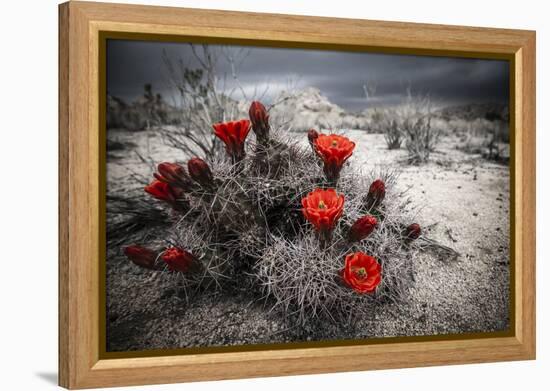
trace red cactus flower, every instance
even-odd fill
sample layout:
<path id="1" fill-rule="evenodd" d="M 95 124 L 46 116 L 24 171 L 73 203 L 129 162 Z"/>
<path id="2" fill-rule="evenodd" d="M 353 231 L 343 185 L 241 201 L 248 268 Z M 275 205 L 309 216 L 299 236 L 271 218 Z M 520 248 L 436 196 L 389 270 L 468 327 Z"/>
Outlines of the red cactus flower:
<path id="1" fill-rule="evenodd" d="M 269 116 L 267 111 L 265 107 L 262 103 L 258 101 L 253 101 L 249 109 L 249 114 L 250 120 L 252 124 L 252 129 L 255 133 L 259 142 L 264 142 L 268 140 L 269 134 Z"/>
<path id="2" fill-rule="evenodd" d="M 214 124 L 213 126 L 215 135 L 225 143 L 227 153 L 232 157 L 234 161 L 240 161 L 244 156 L 244 142 L 250 130 L 250 121 L 243 118 L 242 120 L 230 122 Z"/>
<path id="3" fill-rule="evenodd" d="M 341 272 L 342 278 L 347 285 L 358 293 L 369 293 L 374 291 L 381 281 L 381 267 L 375 258 L 364 253 L 360 252 L 355 252 L 347 255 L 345 259 L 345 264 L 344 268 Z"/>
<path id="4" fill-rule="evenodd" d="M 421 232 L 421 228 L 419 224 L 415 223 L 414 223 L 410 225 L 405 229 L 404 235 L 407 239 L 412 241 L 416 239 L 420 236 Z"/>
<path id="5" fill-rule="evenodd" d="M 128 259 L 138 266 L 143 267 L 149 269 L 154 269 L 155 263 L 157 257 L 157 253 L 150 249 L 137 245 L 130 245 L 123 248 L 124 253 Z"/>
<path id="6" fill-rule="evenodd" d="M 188 161 L 188 171 L 191 178 L 202 186 L 208 188 L 214 186 L 214 180 L 212 172 L 208 164 L 203 160 L 197 157 L 194 157 Z"/>
<path id="7" fill-rule="evenodd" d="M 370 185 L 368 194 L 367 195 L 366 205 L 368 209 L 374 208 L 380 205 L 383 200 L 384 200 L 385 196 L 385 183 L 381 179 L 377 179 Z"/>
<path id="8" fill-rule="evenodd" d="M 374 216 L 368 215 L 362 217 L 355 221 L 350 229 L 349 234 L 350 241 L 359 241 L 364 239 L 370 235 L 374 230 L 377 225 L 377 220 Z"/>
<path id="9" fill-rule="evenodd" d="M 324 164 L 324 171 L 326 176 L 329 181 L 337 181 L 341 170 L 344 163 L 352 154 L 355 147 L 355 143 L 351 141 L 346 137 L 333 134 L 329 135 L 319 134 L 314 143 L 316 151 L 323 160 Z"/>
<path id="10" fill-rule="evenodd" d="M 332 231 L 336 223 L 343 213 L 344 199 L 344 195 L 338 195 L 334 189 L 316 189 L 302 199 L 303 213 L 306 219 L 315 226 L 318 231 Z"/>
<path id="11" fill-rule="evenodd" d="M 185 170 L 185 168 L 178 164 L 174 163 L 162 162 L 157 167 L 158 173 L 155 173 L 154 176 L 157 180 L 170 184 L 174 188 L 178 188 L 184 191 L 192 189 L 194 185 L 191 179 Z"/>
<path id="12" fill-rule="evenodd" d="M 158 180 L 154 180 L 151 184 L 145 187 L 145 191 L 154 197 L 160 200 L 165 201 L 171 204 L 175 205 L 177 200 L 181 195 L 181 191 L 173 187 L 168 183 Z"/>
<path id="13" fill-rule="evenodd" d="M 165 250 L 160 258 L 167 264 L 169 271 L 176 271 L 184 273 L 188 272 L 192 268 L 194 263 L 196 262 L 196 258 L 189 252 L 185 250 L 178 247 L 172 247 Z"/>

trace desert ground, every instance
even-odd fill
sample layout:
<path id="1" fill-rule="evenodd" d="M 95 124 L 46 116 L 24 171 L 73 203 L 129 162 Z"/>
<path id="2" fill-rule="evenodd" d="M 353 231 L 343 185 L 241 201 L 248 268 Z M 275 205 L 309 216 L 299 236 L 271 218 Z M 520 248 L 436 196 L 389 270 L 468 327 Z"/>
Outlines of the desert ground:
<path id="1" fill-rule="evenodd" d="M 235 286 L 222 292 L 214 293 L 204 292 L 188 301 L 179 290 L 172 274 L 139 269 L 122 255 L 120 243 L 109 244 L 107 254 L 107 351 L 118 351 L 273 343 L 319 340 L 453 334 L 507 330 L 510 326 L 509 309 L 509 210 L 510 178 L 508 165 L 488 161 L 478 154 L 463 152 L 459 147 L 461 141 L 458 136 L 448 135 L 442 138 L 427 164 L 410 165 L 405 162 L 407 153 L 404 149 L 388 150 L 383 135 L 352 129 L 345 134 L 359 145 L 349 162 L 367 169 L 379 166 L 398 167 L 401 173 L 397 185 L 400 190 L 407 189 L 415 204 L 421 207 L 415 217 L 428 237 L 457 251 L 460 256 L 443 258 L 427 254 L 415 259 L 415 281 L 408 297 L 401 303 L 384 303 L 375 307 L 372 313 L 352 328 L 343 330 L 331 324 L 302 328 L 292 327 L 281 317 L 270 311 L 269 302 L 254 302 L 244 287 Z M 160 132 L 153 130 L 133 132 L 111 128 L 108 132 L 107 186 L 109 193 L 124 193 L 141 190 L 142 186 L 136 178 L 152 176 L 152 162 L 187 160 L 179 151 L 164 144 Z M 296 133 L 295 137 L 307 144 L 305 133 Z M 135 152 L 148 158 L 144 162 Z"/>

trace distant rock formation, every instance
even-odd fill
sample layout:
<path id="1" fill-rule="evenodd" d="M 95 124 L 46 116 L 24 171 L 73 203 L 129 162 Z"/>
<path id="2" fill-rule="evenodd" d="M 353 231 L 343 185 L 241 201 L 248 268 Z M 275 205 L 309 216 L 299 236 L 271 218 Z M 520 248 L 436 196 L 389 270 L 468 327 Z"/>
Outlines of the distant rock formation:
<path id="1" fill-rule="evenodd" d="M 294 93 L 282 92 L 275 100 L 276 104 L 270 112 L 270 115 L 281 123 L 287 123 L 293 131 L 306 131 L 312 128 L 321 130 L 344 129 L 367 129 L 369 124 L 368 116 L 363 113 L 354 113 L 348 112 L 339 106 L 329 101 L 327 97 L 323 95 L 319 89 L 312 87 L 308 87 L 300 91 Z"/>

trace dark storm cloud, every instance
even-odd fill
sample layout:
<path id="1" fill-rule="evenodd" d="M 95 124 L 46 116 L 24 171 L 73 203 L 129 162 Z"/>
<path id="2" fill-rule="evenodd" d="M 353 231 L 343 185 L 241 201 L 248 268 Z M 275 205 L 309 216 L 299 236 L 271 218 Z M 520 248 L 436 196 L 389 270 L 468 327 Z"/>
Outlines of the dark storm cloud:
<path id="1" fill-rule="evenodd" d="M 241 90 L 232 76 L 231 68 L 226 56 L 219 56 L 216 68 L 219 79 L 229 90 L 234 90 L 235 98 L 242 99 L 242 91 L 249 95 L 256 89 L 261 92 L 266 85 L 270 87 L 264 99 L 269 101 L 283 90 L 290 88 L 317 87 L 333 102 L 349 110 L 361 110 L 367 106 L 363 86 L 367 84 L 376 87 L 376 91 L 369 101 L 371 105 L 383 105 L 400 103 L 409 87 L 416 93 L 428 94 L 441 104 L 454 104 L 492 102 L 507 103 L 509 92 L 509 65 L 504 61 L 440 57 L 395 55 L 295 49 L 225 47 L 211 46 L 212 50 L 236 56 L 238 75 Z M 107 87 L 110 94 L 132 101 L 142 93 L 144 84 L 152 82 L 154 89 L 170 97 L 173 90 L 170 86 L 167 69 L 163 61 L 163 52 L 174 61 L 181 61 L 187 66 L 193 68 L 199 65 L 188 44 L 112 40 L 108 42 L 107 61 Z"/>

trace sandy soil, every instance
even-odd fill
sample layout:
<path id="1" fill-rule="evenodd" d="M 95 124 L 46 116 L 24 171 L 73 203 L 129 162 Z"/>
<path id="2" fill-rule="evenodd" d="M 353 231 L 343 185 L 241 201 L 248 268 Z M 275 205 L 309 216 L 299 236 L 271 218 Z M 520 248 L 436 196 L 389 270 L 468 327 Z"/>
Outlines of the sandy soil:
<path id="1" fill-rule="evenodd" d="M 455 249 L 461 254 L 457 259 L 438 259 L 427 254 L 415 260 L 416 264 L 415 284 L 405 303 L 380 305 L 353 329 L 342 330 L 330 325 L 319 325 L 313 329 L 292 329 L 283 319 L 271 313 L 261 304 L 253 303 L 244 288 L 238 287 L 222 294 L 201 294 L 187 303 L 171 275 L 139 269 L 123 258 L 118 247 L 108 249 L 107 266 L 107 322 L 108 350 L 117 351 L 204 346 L 232 345 L 314 340 L 445 334 L 506 330 L 509 326 L 509 167 L 484 160 L 478 155 L 465 154 L 457 149 L 458 139 L 451 137 L 443 139 L 431 162 L 421 166 L 411 166 L 401 163 L 407 155 L 405 150 L 388 151 L 383 136 L 355 130 L 348 134 L 361 148 L 354 153 L 353 162 L 367 168 L 376 165 L 399 165 L 402 172 L 398 185 L 403 189 L 409 187 L 412 198 L 421 209 L 417 216 L 418 223 L 429 228 L 428 236 Z M 135 186 L 135 178 L 131 177 L 132 171 L 149 176 L 151 169 L 126 148 L 108 154 L 108 189 L 112 191 Z M 183 160 L 178 151 L 160 146 L 154 132 L 129 133 L 124 131 L 110 131 L 108 137 L 140 151 L 141 155 L 150 155 L 155 160 Z"/>

